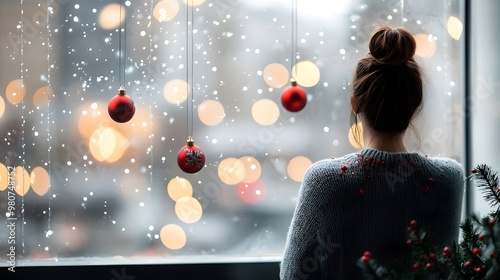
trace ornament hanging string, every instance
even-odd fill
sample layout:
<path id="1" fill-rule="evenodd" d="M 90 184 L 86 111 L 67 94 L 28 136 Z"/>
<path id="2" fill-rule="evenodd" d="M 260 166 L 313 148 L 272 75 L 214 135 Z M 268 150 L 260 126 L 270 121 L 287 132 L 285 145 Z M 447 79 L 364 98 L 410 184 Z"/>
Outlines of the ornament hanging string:
<path id="1" fill-rule="evenodd" d="M 120 86 L 124 86 L 126 82 L 126 67 L 127 53 L 126 55 L 127 49 L 126 42 L 127 42 L 126 38 L 127 28 L 127 18 L 125 6 L 123 4 L 123 0 L 120 0 L 119 15 L 119 22 L 120 20 L 119 29 L 119 82 Z M 122 33 L 125 33 L 125 36 L 122 36 Z M 123 10 L 123 15 L 122 13 Z M 123 21 L 122 19 L 123 16 Z M 123 28 L 122 26 L 123 23 Z"/>
<path id="2" fill-rule="evenodd" d="M 292 3 L 292 15 L 291 22 L 292 24 L 291 29 L 292 51 L 291 65 L 291 69 L 294 69 L 294 73 L 292 73 L 292 77 L 297 77 L 298 71 L 298 66 L 297 62 L 298 58 L 298 25 L 297 4 L 297 0 L 293 0 Z"/>
<path id="3" fill-rule="evenodd" d="M 193 92 L 194 82 L 194 10 L 193 5 L 189 5 L 190 1 L 186 1 L 186 68 L 187 98 L 186 103 L 187 125 L 187 129 L 188 135 L 190 138 L 193 134 L 194 120 L 194 96 Z M 191 27 L 189 27 L 190 20 L 191 18 Z M 189 109 L 191 104 L 191 110 Z"/>

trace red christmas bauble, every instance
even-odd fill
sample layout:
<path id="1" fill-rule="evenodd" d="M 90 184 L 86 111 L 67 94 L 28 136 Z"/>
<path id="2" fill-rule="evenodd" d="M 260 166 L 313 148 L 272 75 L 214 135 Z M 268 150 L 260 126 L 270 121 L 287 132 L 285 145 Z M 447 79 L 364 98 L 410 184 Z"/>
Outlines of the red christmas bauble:
<path id="1" fill-rule="evenodd" d="M 291 112 L 297 112 L 303 109 L 307 102 L 307 96 L 303 88 L 297 85 L 296 81 L 292 79 L 290 86 L 283 91 L 281 98 L 281 102 L 285 109 Z"/>
<path id="2" fill-rule="evenodd" d="M 178 153 L 177 157 L 177 161 L 179 168 L 183 171 L 187 173 L 195 173 L 199 171 L 204 167 L 205 161 L 205 156 L 203 151 L 196 145 L 195 145 L 193 140 L 190 136 L 187 141 L 187 145 L 181 148 Z"/>
<path id="3" fill-rule="evenodd" d="M 124 88 L 120 87 L 118 94 L 111 99 L 108 105 L 108 112 L 111 118 L 115 121 L 120 123 L 124 123 L 129 121 L 134 116 L 135 112 L 135 107 L 134 103 L 131 98 L 128 97 Z"/>

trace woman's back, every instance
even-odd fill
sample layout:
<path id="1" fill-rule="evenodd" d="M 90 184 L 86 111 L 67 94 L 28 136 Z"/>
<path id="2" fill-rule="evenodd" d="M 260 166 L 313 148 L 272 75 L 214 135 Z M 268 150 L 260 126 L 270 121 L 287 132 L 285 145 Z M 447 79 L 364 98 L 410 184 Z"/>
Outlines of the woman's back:
<path id="1" fill-rule="evenodd" d="M 373 257 L 384 263 L 392 263 L 404 269 L 411 269 L 411 249 L 406 244 L 405 232 L 411 220 L 415 220 L 427 230 L 429 240 L 436 246 L 443 247 L 458 239 L 458 228 L 460 220 L 464 177 L 462 169 L 458 163 L 450 159 L 428 158 L 415 153 L 394 153 L 384 152 L 373 149 L 366 149 L 360 152 L 347 155 L 341 158 L 317 162 L 308 170 L 301 188 L 299 199 L 290 230 L 281 269 L 281 279 L 360 279 L 362 270 L 355 264 L 365 251 L 370 251 Z"/>

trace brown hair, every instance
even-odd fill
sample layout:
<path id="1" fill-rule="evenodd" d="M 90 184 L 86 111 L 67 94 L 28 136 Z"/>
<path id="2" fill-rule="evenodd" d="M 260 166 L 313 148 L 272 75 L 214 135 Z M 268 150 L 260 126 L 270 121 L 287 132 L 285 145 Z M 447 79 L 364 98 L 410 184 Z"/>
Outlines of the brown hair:
<path id="1" fill-rule="evenodd" d="M 368 125 L 378 132 L 402 132 L 406 130 L 414 116 L 421 107 L 423 95 L 423 85 L 420 68 L 413 58 L 416 48 L 416 41 L 410 32 L 402 28 L 394 28 L 383 26 L 374 31 L 369 43 L 369 53 L 358 62 L 354 75 L 352 93 L 355 100 L 355 108 L 353 108 L 355 114 L 361 113 Z"/>

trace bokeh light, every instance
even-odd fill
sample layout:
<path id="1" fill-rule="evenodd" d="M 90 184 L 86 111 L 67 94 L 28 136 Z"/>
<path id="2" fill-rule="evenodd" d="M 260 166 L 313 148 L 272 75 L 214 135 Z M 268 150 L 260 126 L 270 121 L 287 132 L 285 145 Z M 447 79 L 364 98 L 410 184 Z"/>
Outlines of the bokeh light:
<path id="1" fill-rule="evenodd" d="M 186 4 L 187 4 L 191 6 L 198 6 L 204 3 L 206 1 L 204 0 L 183 0 L 183 3 Z"/>
<path id="2" fill-rule="evenodd" d="M 363 130 L 363 126 L 361 122 L 356 123 L 358 124 L 353 124 L 350 128 L 348 134 L 348 138 L 350 143 L 353 147 L 357 149 L 361 149 L 364 147 Z"/>
<path id="3" fill-rule="evenodd" d="M 175 79 L 166 83 L 163 89 L 164 98 L 165 98 L 167 102 L 178 105 L 186 100 L 188 96 L 189 86 L 184 80 L 176 79 Z"/>
<path id="4" fill-rule="evenodd" d="M 243 183 L 243 182 L 238 184 L 238 195 L 242 201 L 248 204 L 256 204 L 262 201 L 265 197 L 267 193 L 266 187 L 263 181 L 259 180 L 256 181 L 251 183 Z"/>
<path id="5" fill-rule="evenodd" d="M 30 187 L 30 177 L 27 171 L 21 166 L 17 166 L 14 170 L 14 178 L 13 176 L 15 190 L 18 195 L 23 196 L 29 191 Z"/>
<path id="6" fill-rule="evenodd" d="M 7 189 L 9 182 L 9 174 L 8 170 L 6 166 L 0 163 L 0 191 L 3 191 Z"/>
<path id="7" fill-rule="evenodd" d="M 26 94 L 26 90 L 21 79 L 15 79 L 17 80 L 13 80 L 7 85 L 6 90 L 6 97 L 9 103 L 13 104 L 14 105 L 18 104 L 22 102 Z"/>
<path id="8" fill-rule="evenodd" d="M 102 162 L 107 161 L 111 163 L 116 161 L 120 159 L 128 148 L 129 144 L 128 139 L 119 132 L 113 128 L 109 127 L 100 127 L 94 131 L 89 140 L 89 148 L 91 153 L 95 159 Z"/>
<path id="9" fill-rule="evenodd" d="M 185 245 L 187 240 L 185 232 L 179 225 L 173 224 L 169 224 L 164 226 L 163 226 L 161 230 L 160 231 L 160 238 L 164 246 L 168 248 L 173 250 L 177 250 L 183 248 Z"/>
<path id="10" fill-rule="evenodd" d="M 167 192 L 171 199 L 175 201 L 182 197 L 188 197 L 192 196 L 193 192 L 193 190 L 192 186 L 190 182 L 184 178 L 180 177 L 174 177 L 176 178 L 171 179 L 167 185 Z"/>
<path id="11" fill-rule="evenodd" d="M 289 161 L 287 168 L 287 172 L 290 178 L 295 181 L 298 182 L 302 182 L 305 174 L 307 170 L 312 164 L 311 160 L 309 158 L 302 156 L 298 156 L 293 158 Z"/>
<path id="12" fill-rule="evenodd" d="M 36 108 L 42 108 L 46 107 L 48 102 L 49 96 L 52 96 L 54 92 L 53 91 L 50 87 L 46 86 L 42 86 L 44 87 L 40 87 L 35 93 L 33 97 L 33 103 Z"/>
<path id="13" fill-rule="evenodd" d="M 274 101 L 267 99 L 262 99 L 255 102 L 252 107 L 252 117 L 258 124 L 268 126 L 274 124 L 278 119 L 280 115 L 279 107 Z"/>
<path id="14" fill-rule="evenodd" d="M 94 132 L 100 127 L 109 127 L 113 125 L 113 121 L 108 117 L 107 104 L 102 103 L 98 102 L 94 102 L 89 104 L 85 104 L 81 109 L 80 116 L 78 122 L 78 130 L 81 136 L 85 138 L 85 139 L 89 139 Z"/>
<path id="15" fill-rule="evenodd" d="M 417 43 L 415 55 L 417 55 L 421 57 L 428 58 L 433 56 L 437 48 L 436 43 L 432 35 L 420 33 L 420 34 L 415 35 L 416 45 Z"/>
<path id="16" fill-rule="evenodd" d="M 239 160 L 244 166 L 245 170 L 244 177 L 242 180 L 243 183 L 251 183 L 256 181 L 260 178 L 262 170 L 261 165 L 259 161 L 253 157 L 249 156 L 244 156 L 239 159 Z"/>
<path id="17" fill-rule="evenodd" d="M 449 34 L 453 39 L 458 40 L 460 39 L 463 29 L 463 25 L 461 21 L 456 17 L 452 16 L 450 16 L 447 23 L 447 30 Z"/>
<path id="18" fill-rule="evenodd" d="M 50 178 L 48 173 L 44 168 L 39 166 L 40 167 L 35 167 L 32 171 L 30 175 L 30 180 L 31 186 L 34 192 L 40 196 L 41 196 L 45 195 L 48 191 L 50 186 Z"/>
<path id="19" fill-rule="evenodd" d="M 320 78 L 320 71 L 318 67 L 314 63 L 310 61 L 303 61 L 296 64 L 292 69 L 292 75 L 296 80 L 298 84 L 304 87 L 313 87 L 319 82 Z"/>
<path id="20" fill-rule="evenodd" d="M 227 158 L 221 161 L 218 166 L 218 175 L 222 182 L 229 185 L 235 185 L 242 181 L 245 176 L 245 167 L 243 163 L 239 159 L 230 157 L 232 158 Z"/>
<path id="21" fill-rule="evenodd" d="M 289 80 L 289 74 L 288 70 L 284 65 L 277 63 L 271 63 L 264 68 L 263 74 L 263 78 L 267 85 L 268 85 L 274 88 L 280 88 L 288 84 Z"/>
<path id="22" fill-rule="evenodd" d="M 118 28 L 122 23 L 126 17 L 126 11 L 125 7 L 119 4 L 113 3 L 114 4 L 109 4 L 104 7 L 101 11 L 98 18 L 98 23 L 100 27 L 106 30 L 110 30 Z"/>
<path id="23" fill-rule="evenodd" d="M 200 220 L 202 216 L 203 212 L 201 205 L 197 199 L 190 196 L 188 197 L 182 197 L 177 200 L 175 206 L 175 212 L 178 218 L 182 221 L 186 223 L 194 223 Z"/>
<path id="24" fill-rule="evenodd" d="M 160 0 L 155 6 L 153 12 L 153 16 L 160 22 L 169 21 L 173 19 L 178 14 L 179 10 L 179 5 L 177 1 L 173 0 Z"/>
<path id="25" fill-rule="evenodd" d="M 0 96 L 0 118 L 2 117 L 5 111 L 5 103 L 4 99 Z"/>
<path id="26" fill-rule="evenodd" d="M 209 126 L 214 126 L 222 122 L 225 116 L 224 106 L 217 100 L 204 100 L 198 107 L 198 116 L 202 123 Z"/>

